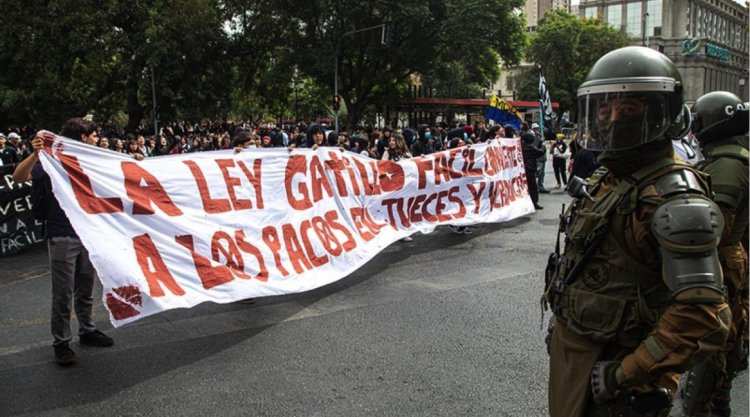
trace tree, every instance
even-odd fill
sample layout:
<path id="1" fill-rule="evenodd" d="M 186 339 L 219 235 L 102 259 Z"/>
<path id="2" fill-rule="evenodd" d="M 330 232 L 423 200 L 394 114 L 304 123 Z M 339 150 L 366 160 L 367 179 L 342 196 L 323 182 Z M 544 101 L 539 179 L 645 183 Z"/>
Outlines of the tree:
<path id="1" fill-rule="evenodd" d="M 117 66 L 102 45 L 108 43 L 111 38 L 111 32 L 101 30 L 100 22 L 107 20 L 99 2 L 83 0 L 79 1 L 39 2 L 3 2 L 3 11 L 0 15 L 0 60 L 3 64 L 3 69 L 0 73 L 0 126 L 28 124 L 58 130 L 63 121 L 72 116 L 83 116 L 92 110 L 111 87 L 110 81 Z"/>
<path id="2" fill-rule="evenodd" d="M 158 116 L 163 120 L 192 119 L 220 116 L 229 105 L 231 86 L 231 68 L 226 54 L 227 36 L 222 27 L 223 16 L 217 2 L 213 0 L 153 0 L 133 2 L 114 2 L 108 11 L 108 17 L 117 34 L 111 47 L 113 55 L 120 61 L 118 76 L 122 89 L 118 93 L 125 98 L 125 110 L 129 117 L 126 131 L 135 131 L 145 117 L 152 118 L 150 111 L 153 107 L 151 70 L 153 68 Z"/>
<path id="3" fill-rule="evenodd" d="M 126 131 L 134 131 L 151 121 L 153 81 L 159 115 L 163 122 L 238 114 L 254 119 L 290 115 L 292 106 L 309 117 L 331 113 L 334 62 L 338 56 L 339 90 L 350 128 L 374 105 L 386 108 L 405 94 L 412 76 L 418 74 L 442 95 L 476 94 L 498 76 L 497 62 L 517 63 L 526 40 L 521 11 L 524 0 L 433 0 L 406 2 L 399 0 L 323 0 L 312 2 L 289 0 L 143 0 L 125 2 L 114 0 L 60 0 L 52 2 L 7 2 L 0 17 L 0 60 L 5 65 L 0 74 L 0 126 L 28 124 L 55 130 L 66 118 L 93 113 L 99 122 L 126 120 Z M 380 31 L 344 34 L 387 22 L 391 33 L 389 45 L 381 45 Z M 292 79 L 305 79 L 305 92 L 294 91 Z"/>
<path id="4" fill-rule="evenodd" d="M 222 29 L 222 16 L 215 0 L 158 0 L 127 2 L 116 1 L 68 0 L 51 2 L 5 2 L 3 12 L 0 16 L 0 58 L 4 65 L 0 78 L 0 125 L 17 124 L 30 124 L 56 130 L 65 119 L 93 112 L 99 121 L 107 121 L 124 111 L 128 116 L 128 131 L 135 131 L 152 106 L 150 69 L 154 67 L 158 107 L 163 118 L 215 116 L 229 103 L 230 67 L 226 65 L 226 35 Z"/>
<path id="5" fill-rule="evenodd" d="M 492 0 L 479 2 L 472 0 L 432 0 L 421 2 L 407 2 L 395 0 L 327 0 L 301 3 L 288 0 L 278 11 L 288 12 L 291 25 L 299 30 L 295 39 L 296 58 L 301 70 L 320 84 L 333 86 L 333 67 L 338 53 L 339 92 L 348 112 L 347 128 L 352 128 L 362 116 L 374 92 L 395 91 L 382 86 L 404 84 L 413 73 L 437 77 L 437 67 L 458 62 L 467 70 L 466 79 L 486 85 L 497 76 L 497 56 L 510 63 L 518 62 L 525 39 L 521 14 L 516 12 L 523 6 L 523 0 Z M 391 31 L 389 45 L 381 45 L 381 31 L 370 31 L 344 36 L 347 32 L 388 22 Z"/>
<path id="6" fill-rule="evenodd" d="M 526 54 L 528 61 L 539 65 L 544 73 L 552 100 L 559 103 L 558 119 L 567 111 L 575 113 L 577 90 L 596 61 L 609 51 L 631 44 L 631 40 L 624 30 L 617 29 L 602 22 L 601 18 L 579 18 L 560 9 L 556 9 L 545 14 L 539 23 L 538 29 L 532 36 Z M 526 81 L 520 88 L 519 94 L 522 100 L 539 100 L 538 89 L 539 76 L 537 67 L 532 67 L 525 70 L 524 76 L 520 78 Z"/>

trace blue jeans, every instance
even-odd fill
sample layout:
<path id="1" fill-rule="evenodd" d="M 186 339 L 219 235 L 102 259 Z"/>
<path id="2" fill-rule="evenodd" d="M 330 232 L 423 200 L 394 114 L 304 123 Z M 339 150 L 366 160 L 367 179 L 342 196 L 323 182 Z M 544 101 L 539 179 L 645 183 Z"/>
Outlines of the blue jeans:
<path id="1" fill-rule="evenodd" d="M 537 171 L 538 189 L 541 190 L 545 190 L 544 183 L 545 171 L 546 161 L 544 162 L 539 162 L 538 160 L 537 165 Z"/>

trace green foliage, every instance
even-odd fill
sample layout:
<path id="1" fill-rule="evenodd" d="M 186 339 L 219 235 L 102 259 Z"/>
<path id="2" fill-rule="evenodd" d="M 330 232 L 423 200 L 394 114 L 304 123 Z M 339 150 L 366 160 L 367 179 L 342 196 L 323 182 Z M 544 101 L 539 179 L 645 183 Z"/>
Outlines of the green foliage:
<path id="1" fill-rule="evenodd" d="M 299 30 L 291 33 L 296 62 L 300 70 L 321 85 L 328 85 L 332 96 L 336 58 L 338 56 L 338 90 L 349 116 L 344 126 L 352 127 L 366 111 L 367 104 L 384 105 L 394 98 L 394 93 L 405 90 L 401 86 L 409 81 L 411 75 L 422 74 L 438 84 L 460 83 L 464 85 L 487 85 L 498 76 L 496 59 L 498 55 L 508 62 L 518 62 L 524 41 L 523 23 L 520 14 L 513 12 L 524 4 L 520 0 L 498 0 L 486 1 L 464 0 L 406 2 L 393 0 L 365 1 L 324 0 L 304 3 L 280 0 L 278 9 L 292 28 Z M 376 26 L 388 22 L 390 31 L 390 43 L 381 45 L 381 29 L 350 33 L 361 29 Z M 460 71 L 442 70 L 453 65 L 463 67 Z"/>
<path id="2" fill-rule="evenodd" d="M 14 124 L 18 125 L 31 124 L 57 130 L 65 119 L 73 115 L 84 115 L 94 107 L 107 87 L 107 82 L 113 67 L 99 64 L 108 62 L 107 56 L 99 46 L 109 38 L 109 33 L 100 33 L 103 13 L 95 1 L 67 1 L 35 2 L 3 2 L 3 11 L 0 15 L 0 60 L 3 64 L 3 69 L 0 73 L 0 125 Z"/>
<path id="3" fill-rule="evenodd" d="M 630 44 L 631 42 L 626 33 L 602 22 L 599 18 L 580 18 L 558 9 L 549 12 L 540 20 L 537 32 L 532 35 L 527 52 L 527 60 L 541 66 L 547 82 L 552 100 L 560 103 L 558 117 L 567 111 L 575 112 L 577 87 L 582 83 L 593 64 L 603 55 L 610 51 Z M 525 74 L 520 78 L 526 81 L 519 89 L 519 97 L 524 100 L 538 100 L 538 71 L 535 66 L 524 70 Z"/>
<path id="4" fill-rule="evenodd" d="M 498 62 L 517 63 L 526 41 L 521 10 L 524 0 L 428 0 L 420 2 L 389 0 L 323 0 L 311 2 L 288 0 L 139 0 L 125 2 L 113 0 L 60 0 L 45 2 L 35 0 L 26 2 L 4 2 L 0 20 L 0 126 L 31 124 L 56 131 L 66 118 L 93 113 L 97 121 L 126 126 L 128 132 L 152 123 L 152 82 L 156 94 L 157 114 L 161 123 L 178 120 L 221 117 L 278 118 L 310 118 L 332 115 L 334 61 L 339 58 L 339 93 L 351 127 L 374 106 L 387 106 L 404 96 L 412 76 L 418 74 L 442 96 L 474 95 L 499 77 Z M 389 22 L 390 43 L 381 46 L 379 29 L 346 35 L 347 32 Z M 292 80 L 304 80 L 304 88 Z"/>

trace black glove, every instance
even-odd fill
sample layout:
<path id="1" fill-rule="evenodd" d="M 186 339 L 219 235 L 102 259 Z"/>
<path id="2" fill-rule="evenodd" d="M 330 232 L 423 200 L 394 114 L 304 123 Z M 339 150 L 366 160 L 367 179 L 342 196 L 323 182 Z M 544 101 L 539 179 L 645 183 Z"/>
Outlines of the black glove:
<path id="1" fill-rule="evenodd" d="M 591 373 L 591 387 L 594 401 L 598 404 L 602 404 L 615 399 L 622 389 L 626 387 L 625 377 L 618 361 L 600 361 L 595 363 Z"/>

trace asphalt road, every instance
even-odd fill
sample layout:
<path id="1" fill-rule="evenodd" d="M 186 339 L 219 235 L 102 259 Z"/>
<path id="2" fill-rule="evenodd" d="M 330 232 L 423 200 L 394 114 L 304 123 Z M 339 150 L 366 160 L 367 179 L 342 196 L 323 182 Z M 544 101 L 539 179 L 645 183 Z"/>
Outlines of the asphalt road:
<path id="1" fill-rule="evenodd" d="M 547 357 L 544 346 L 539 300 L 542 289 L 542 273 L 548 253 L 552 250 L 560 205 L 569 200 L 559 190 L 541 197 L 542 211 L 507 223 L 473 226 L 473 235 L 455 235 L 443 226 L 430 235 L 415 234 L 413 242 L 396 242 L 349 277 L 309 293 L 260 299 L 254 304 L 204 304 L 192 309 L 167 312 L 112 330 L 100 301 L 94 310 L 101 329 L 115 338 L 115 347 L 100 349 L 71 344 L 79 359 L 75 367 L 63 369 L 55 366 L 48 327 L 50 288 L 45 248 L 0 260 L 0 416 L 22 415 L 49 416 L 421 416 L 546 416 Z M 735 415 L 748 416 L 748 380 L 746 371 L 735 380 Z M 550 173 L 546 184 L 554 184 Z"/>

